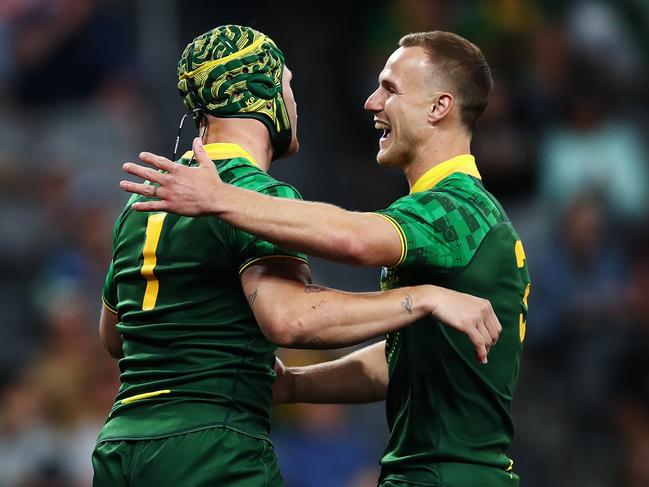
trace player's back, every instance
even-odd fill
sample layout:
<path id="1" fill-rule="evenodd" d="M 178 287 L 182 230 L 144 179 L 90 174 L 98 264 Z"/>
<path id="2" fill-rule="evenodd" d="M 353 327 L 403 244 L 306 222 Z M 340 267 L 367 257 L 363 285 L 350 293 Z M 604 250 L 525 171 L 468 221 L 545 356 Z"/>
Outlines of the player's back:
<path id="1" fill-rule="evenodd" d="M 124 358 L 120 360 L 121 387 L 100 439 L 148 438 L 189 431 L 216 425 L 226 426 L 257 436 L 267 436 L 269 429 L 269 409 L 272 396 L 273 367 L 275 346 L 264 337 L 242 292 L 239 275 L 244 268 L 257 259 L 274 255 L 289 255 L 270 244 L 237 230 L 214 217 L 193 218 L 164 213 L 139 213 L 131 209 L 131 203 L 143 197 L 133 197 L 115 224 L 113 258 L 104 295 L 107 306 L 116 308 L 119 319 L 118 330 L 122 338 Z M 271 194 L 296 197 L 293 189 L 276 181 L 248 161 L 236 150 L 232 153 L 206 146 L 212 157 L 221 155 L 216 163 L 222 178 L 232 184 Z M 180 162 L 188 165 L 190 159 L 184 158 Z"/>
<path id="2" fill-rule="evenodd" d="M 527 308 L 526 304 L 529 280 L 521 243 L 506 215 L 494 198 L 486 192 L 477 178 L 458 173 L 446 178 L 433 188 L 399 200 L 385 214 L 395 219 L 408 235 L 409 259 L 394 268 L 384 270 L 382 281 L 384 288 L 429 283 L 490 299 L 503 328 L 497 344 L 491 349 L 488 365 L 478 364 L 470 340 L 455 330 L 424 319 L 388 337 L 386 346 L 390 376 L 387 404 L 391 435 L 382 463 L 382 477 L 395 480 L 404 479 L 430 485 L 493 485 L 484 479 L 484 473 L 471 472 L 470 466 L 494 467 L 494 476 L 508 479 L 511 462 L 506 455 L 514 430 L 511 414 L 511 401 L 517 380 Z M 462 471 L 467 471 L 465 480 L 457 480 Z"/>

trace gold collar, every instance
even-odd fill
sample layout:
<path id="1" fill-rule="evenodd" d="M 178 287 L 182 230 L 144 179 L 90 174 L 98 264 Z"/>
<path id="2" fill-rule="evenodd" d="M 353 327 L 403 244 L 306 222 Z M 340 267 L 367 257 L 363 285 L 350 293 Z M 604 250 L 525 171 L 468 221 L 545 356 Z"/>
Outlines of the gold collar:
<path id="1" fill-rule="evenodd" d="M 244 158 L 248 160 L 257 167 L 258 165 L 254 158 L 244 149 L 240 145 L 231 143 L 213 143 L 203 146 L 210 159 L 217 160 L 236 158 Z M 191 159 L 193 155 L 193 151 L 187 151 L 182 157 L 185 159 Z"/>
<path id="2" fill-rule="evenodd" d="M 429 189 L 435 186 L 441 181 L 452 174 L 457 172 L 461 172 L 472 176 L 481 179 L 481 177 L 476 165 L 474 156 L 469 154 L 464 154 L 452 158 L 433 167 L 424 173 L 413 185 L 410 191 L 411 194 Z"/>

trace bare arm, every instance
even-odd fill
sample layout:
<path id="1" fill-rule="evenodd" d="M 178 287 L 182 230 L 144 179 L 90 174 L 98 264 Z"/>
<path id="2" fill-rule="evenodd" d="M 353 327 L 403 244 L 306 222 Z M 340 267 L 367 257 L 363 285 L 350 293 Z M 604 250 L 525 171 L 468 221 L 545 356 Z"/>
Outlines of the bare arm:
<path id="1" fill-rule="evenodd" d="M 117 315 L 102 304 L 102 308 L 100 317 L 99 332 L 101 341 L 104 347 L 113 358 L 119 359 L 123 357 L 122 344 L 121 337 L 116 327 L 118 320 Z"/>
<path id="2" fill-rule="evenodd" d="M 480 361 L 486 362 L 488 351 L 497 338 L 501 327 L 488 301 L 461 293 L 430 285 L 405 287 L 383 292 L 365 293 L 349 293 L 309 284 L 310 277 L 307 265 L 285 258 L 263 260 L 245 270 L 241 277 L 242 286 L 261 329 L 269 339 L 280 346 L 300 348 L 337 348 L 358 344 L 375 337 L 404 327 L 422 317 L 431 316 L 465 333 L 473 344 Z"/>
<path id="3" fill-rule="evenodd" d="M 396 264 L 401 257 L 402 242 L 397 230 L 390 221 L 376 214 L 346 211 L 333 205 L 272 197 L 223 183 L 220 179 L 214 165 L 205 152 L 199 139 L 194 140 L 194 150 L 199 166 L 190 168 L 149 153 L 140 154 L 141 160 L 164 172 L 130 163 L 124 164 L 124 171 L 160 185 L 155 191 L 155 195 L 160 200 L 136 203 L 133 208 L 139 211 L 166 211 L 191 216 L 213 214 L 237 227 L 287 249 L 299 251 L 312 255 L 350 264 L 371 266 Z M 123 190 L 153 197 L 154 185 L 122 181 L 120 186 Z"/>
<path id="4" fill-rule="evenodd" d="M 278 358 L 276 365 L 277 378 L 273 387 L 273 403 L 277 404 L 303 402 L 312 403 L 366 403 L 384 400 L 386 396 L 388 380 L 388 372 L 385 354 L 385 340 L 354 352 L 337 360 L 303 367 L 285 367 Z"/>

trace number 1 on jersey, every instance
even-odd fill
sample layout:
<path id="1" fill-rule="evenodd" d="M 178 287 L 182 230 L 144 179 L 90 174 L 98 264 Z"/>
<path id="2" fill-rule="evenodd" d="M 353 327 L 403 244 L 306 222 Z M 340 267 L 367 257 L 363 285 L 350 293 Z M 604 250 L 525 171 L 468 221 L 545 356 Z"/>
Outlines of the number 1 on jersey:
<path id="1" fill-rule="evenodd" d="M 142 310 L 149 310 L 153 309 L 156 303 L 159 288 L 159 284 L 158 280 L 153 272 L 157 262 L 156 252 L 162 229 L 163 221 L 168 213 L 157 213 L 149 216 L 147 222 L 145 243 L 143 249 L 143 262 L 141 270 L 141 274 L 146 280 L 146 287 L 142 306 Z"/>

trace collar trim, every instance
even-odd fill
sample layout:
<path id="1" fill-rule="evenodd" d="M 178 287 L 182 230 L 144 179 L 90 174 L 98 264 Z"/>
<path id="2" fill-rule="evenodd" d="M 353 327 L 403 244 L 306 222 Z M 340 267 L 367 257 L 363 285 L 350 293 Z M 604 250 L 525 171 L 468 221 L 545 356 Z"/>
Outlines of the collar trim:
<path id="1" fill-rule="evenodd" d="M 481 176 L 476 165 L 474 156 L 469 154 L 462 154 L 441 163 L 433 167 L 424 173 L 413 185 L 410 191 L 411 194 L 427 190 L 435 186 L 444 179 L 452 174 L 459 172 L 467 174 L 481 180 Z"/>
<path id="2" fill-rule="evenodd" d="M 240 145 L 231 143 L 213 143 L 203 146 L 209 158 L 215 160 L 238 158 L 244 158 L 250 161 L 254 165 L 258 167 L 258 164 L 254 158 L 244 149 Z M 183 154 L 182 158 L 187 159 L 191 159 L 193 156 L 193 151 L 188 151 Z"/>

